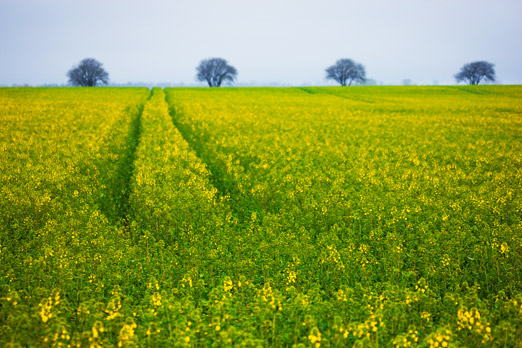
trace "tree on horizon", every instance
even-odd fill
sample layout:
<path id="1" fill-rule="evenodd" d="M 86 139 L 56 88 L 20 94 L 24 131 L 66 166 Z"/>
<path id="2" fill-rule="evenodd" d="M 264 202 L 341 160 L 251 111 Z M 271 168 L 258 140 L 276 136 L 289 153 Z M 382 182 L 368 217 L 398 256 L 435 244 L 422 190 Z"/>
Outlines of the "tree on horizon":
<path id="1" fill-rule="evenodd" d="M 354 81 L 361 83 L 365 81 L 366 72 L 363 65 L 355 62 L 351 59 L 339 59 L 334 65 L 326 69 L 327 76 L 325 77 L 328 79 L 332 79 L 339 83 L 342 86 L 351 85 Z"/>
<path id="2" fill-rule="evenodd" d="M 471 85 L 478 85 L 482 80 L 490 82 L 494 82 L 496 79 L 495 75 L 494 64 L 484 61 L 479 61 L 470 63 L 464 65 L 458 73 L 454 75 L 457 82 L 463 81 Z"/>
<path id="3" fill-rule="evenodd" d="M 86 58 L 81 61 L 78 65 L 72 68 L 68 71 L 67 75 L 69 78 L 69 84 L 75 86 L 90 87 L 94 87 L 99 83 L 97 82 L 107 85 L 109 80 L 109 76 L 103 67 L 103 64 L 92 58 Z"/>
<path id="4" fill-rule="evenodd" d="M 227 81 L 231 83 L 236 79 L 237 74 L 237 70 L 233 66 L 229 65 L 225 59 L 219 58 L 210 58 L 201 61 L 199 65 L 196 69 L 197 73 L 196 79 L 199 81 L 206 81 L 210 87 L 220 87 L 222 83 Z"/>

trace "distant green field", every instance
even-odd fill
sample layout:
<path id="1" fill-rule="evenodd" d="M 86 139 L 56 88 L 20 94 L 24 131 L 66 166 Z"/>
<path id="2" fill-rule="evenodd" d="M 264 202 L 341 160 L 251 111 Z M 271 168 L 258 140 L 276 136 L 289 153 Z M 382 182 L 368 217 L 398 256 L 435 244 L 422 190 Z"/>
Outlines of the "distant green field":
<path id="1" fill-rule="evenodd" d="M 522 87 L 516 86 L 235 88 L 175 88 L 150 90 L 138 88 L 2 88 L 0 97 L 0 345 L 58 347 L 74 346 L 297 347 L 392 346 L 396 347 L 521 346 L 522 329 Z"/>

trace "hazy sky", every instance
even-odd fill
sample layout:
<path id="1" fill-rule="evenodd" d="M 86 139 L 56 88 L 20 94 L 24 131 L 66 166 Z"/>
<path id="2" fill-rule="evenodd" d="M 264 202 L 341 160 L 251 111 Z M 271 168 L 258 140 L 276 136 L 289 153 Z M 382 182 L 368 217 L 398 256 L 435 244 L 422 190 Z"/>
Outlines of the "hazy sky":
<path id="1" fill-rule="evenodd" d="M 274 82 L 285 84 L 327 84 L 324 70 L 340 58 L 352 58 L 366 67 L 367 77 L 389 84 L 400 84 L 406 77 L 419 84 L 430 84 L 434 81 L 444 84 L 454 83 L 453 76 L 464 63 L 484 59 L 495 64 L 498 80 L 503 83 L 522 84 L 522 0 L 516 0 L 247 0 L 0 0 L 0 85 L 67 83 L 66 72 L 83 58 L 92 57 L 103 62 L 112 82 L 146 82 L 195 83 L 195 68 L 203 58 L 222 57 L 238 69 L 238 83 L 268 84 Z"/>

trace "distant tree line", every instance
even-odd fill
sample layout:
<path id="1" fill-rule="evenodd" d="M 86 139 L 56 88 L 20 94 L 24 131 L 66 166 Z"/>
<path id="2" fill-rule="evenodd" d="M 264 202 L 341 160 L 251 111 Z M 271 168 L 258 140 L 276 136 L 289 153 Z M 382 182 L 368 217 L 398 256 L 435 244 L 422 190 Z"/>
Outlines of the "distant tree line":
<path id="1" fill-rule="evenodd" d="M 196 80 L 207 83 L 209 87 L 219 87 L 224 83 L 233 83 L 236 79 L 238 73 L 236 69 L 228 63 L 225 59 L 219 58 L 209 58 L 201 61 L 195 70 L 197 71 Z M 86 58 L 77 65 L 68 71 L 69 84 L 74 86 L 93 87 L 102 84 L 108 85 L 109 75 L 102 66 L 104 65 L 92 58 Z M 366 72 L 365 67 L 361 64 L 356 62 L 351 59 L 344 58 L 339 60 L 334 64 L 326 69 L 326 79 L 333 80 L 343 86 L 350 86 L 354 83 L 364 83 L 366 80 Z M 485 61 L 479 61 L 465 64 L 455 76 L 456 82 L 463 82 L 473 85 L 478 85 L 481 81 L 494 82 L 496 78 L 493 64 Z"/>

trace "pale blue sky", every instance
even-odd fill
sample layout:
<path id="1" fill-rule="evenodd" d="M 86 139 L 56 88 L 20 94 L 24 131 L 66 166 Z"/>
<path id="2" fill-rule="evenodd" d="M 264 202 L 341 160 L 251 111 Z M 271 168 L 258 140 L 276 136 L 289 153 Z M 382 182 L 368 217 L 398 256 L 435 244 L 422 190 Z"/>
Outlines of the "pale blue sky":
<path id="1" fill-rule="evenodd" d="M 389 84 L 400 84 L 406 77 L 419 84 L 429 84 L 436 80 L 441 84 L 454 84 L 453 76 L 464 63 L 484 59 L 495 64 L 498 80 L 503 83 L 522 84 L 522 1 L 518 0 L 313 0 L 174 0 L 168 1 L 94 0 L 0 0 L 0 85 L 66 83 L 66 72 L 83 58 L 92 57 L 104 63 L 112 82 L 164 82 L 194 84 L 195 68 L 201 59 L 221 56 L 238 69 L 238 83 L 310 85 L 327 85 L 324 70 L 340 58 L 352 58 L 366 67 L 368 77 Z"/>

